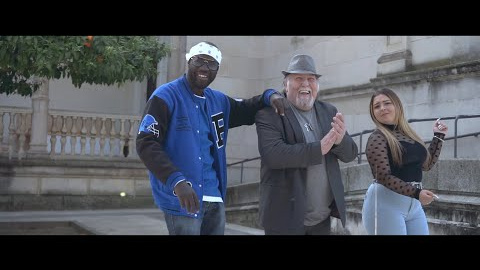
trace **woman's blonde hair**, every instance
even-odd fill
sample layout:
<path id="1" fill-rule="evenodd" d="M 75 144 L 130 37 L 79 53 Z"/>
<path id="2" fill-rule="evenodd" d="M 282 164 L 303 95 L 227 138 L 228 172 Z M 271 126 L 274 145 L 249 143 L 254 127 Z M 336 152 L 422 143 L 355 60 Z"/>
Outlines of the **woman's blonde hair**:
<path id="1" fill-rule="evenodd" d="M 375 96 L 376 97 L 379 95 L 384 95 L 390 99 L 392 103 L 395 108 L 395 117 L 394 121 L 395 129 L 399 131 L 420 144 L 426 149 L 427 154 L 427 158 L 425 161 L 425 163 L 429 162 L 430 155 L 426 146 L 424 142 L 410 126 L 405 118 L 402 102 L 392 89 L 384 88 L 383 89 L 375 91 L 371 98 L 370 103 L 370 115 L 378 130 L 386 137 L 394 163 L 395 165 L 400 166 L 402 165 L 402 159 L 403 147 L 390 129 L 380 122 L 375 118 L 373 104 Z"/>

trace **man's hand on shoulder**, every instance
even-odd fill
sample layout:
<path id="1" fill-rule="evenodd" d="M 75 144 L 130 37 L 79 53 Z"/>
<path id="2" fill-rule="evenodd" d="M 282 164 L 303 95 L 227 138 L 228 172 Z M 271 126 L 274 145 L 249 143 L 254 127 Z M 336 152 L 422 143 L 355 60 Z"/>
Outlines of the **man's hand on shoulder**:
<path id="1" fill-rule="evenodd" d="M 273 108 L 274 108 L 276 113 L 282 116 L 284 116 L 285 112 L 284 101 L 283 103 L 284 96 L 280 94 L 278 92 L 273 94 L 270 97 L 270 103 Z"/>

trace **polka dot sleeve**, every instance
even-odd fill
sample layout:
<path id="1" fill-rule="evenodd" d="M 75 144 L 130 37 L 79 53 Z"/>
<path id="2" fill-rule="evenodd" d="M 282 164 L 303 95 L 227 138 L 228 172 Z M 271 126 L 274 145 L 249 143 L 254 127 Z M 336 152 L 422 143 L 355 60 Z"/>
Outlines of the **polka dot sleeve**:
<path id="1" fill-rule="evenodd" d="M 391 174 L 391 165 L 394 161 L 389 161 L 388 154 L 388 146 L 387 141 L 383 134 L 377 130 L 372 133 L 367 141 L 366 150 L 366 154 L 373 176 L 377 181 L 379 183 L 397 193 L 414 198 L 418 199 L 419 190 L 411 185 L 408 184 L 397 177 Z"/>
<path id="2" fill-rule="evenodd" d="M 438 161 L 443 144 L 443 142 L 439 139 L 444 139 L 445 135 L 446 134 L 440 133 L 435 133 L 431 143 L 430 144 L 428 148 L 428 150 L 431 156 L 430 162 L 426 164 L 423 164 L 422 169 L 424 171 L 429 171 L 435 164 Z"/>

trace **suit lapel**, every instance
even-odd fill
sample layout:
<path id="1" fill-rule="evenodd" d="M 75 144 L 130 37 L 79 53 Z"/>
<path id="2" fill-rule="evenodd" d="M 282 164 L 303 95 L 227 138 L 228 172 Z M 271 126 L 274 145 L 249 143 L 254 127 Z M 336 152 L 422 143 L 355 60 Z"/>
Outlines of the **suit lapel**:
<path id="1" fill-rule="evenodd" d="M 285 111 L 284 124 L 285 131 L 287 140 L 287 143 L 291 144 L 300 143 L 304 143 L 305 141 L 302 128 L 297 120 L 292 108 L 290 107 L 294 105 L 290 105 L 287 100 L 287 104 L 284 104 L 286 109 Z"/>

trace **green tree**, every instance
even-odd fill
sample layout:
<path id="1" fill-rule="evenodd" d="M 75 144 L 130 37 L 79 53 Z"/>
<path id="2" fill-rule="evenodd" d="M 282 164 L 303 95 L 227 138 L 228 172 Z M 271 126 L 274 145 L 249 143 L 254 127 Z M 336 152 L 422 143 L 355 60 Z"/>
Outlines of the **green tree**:
<path id="1" fill-rule="evenodd" d="M 170 52 L 170 48 L 164 43 L 160 43 L 155 37 L 149 36 L 0 36 L 0 93 L 13 94 L 19 94 L 23 96 L 31 96 L 34 91 L 38 90 L 41 82 L 35 78 L 57 79 L 62 78 L 70 78 L 75 87 L 81 87 L 82 83 L 111 85 L 116 83 L 119 85 L 126 81 L 141 81 L 147 78 L 151 79 L 157 76 L 157 63 Z"/>

